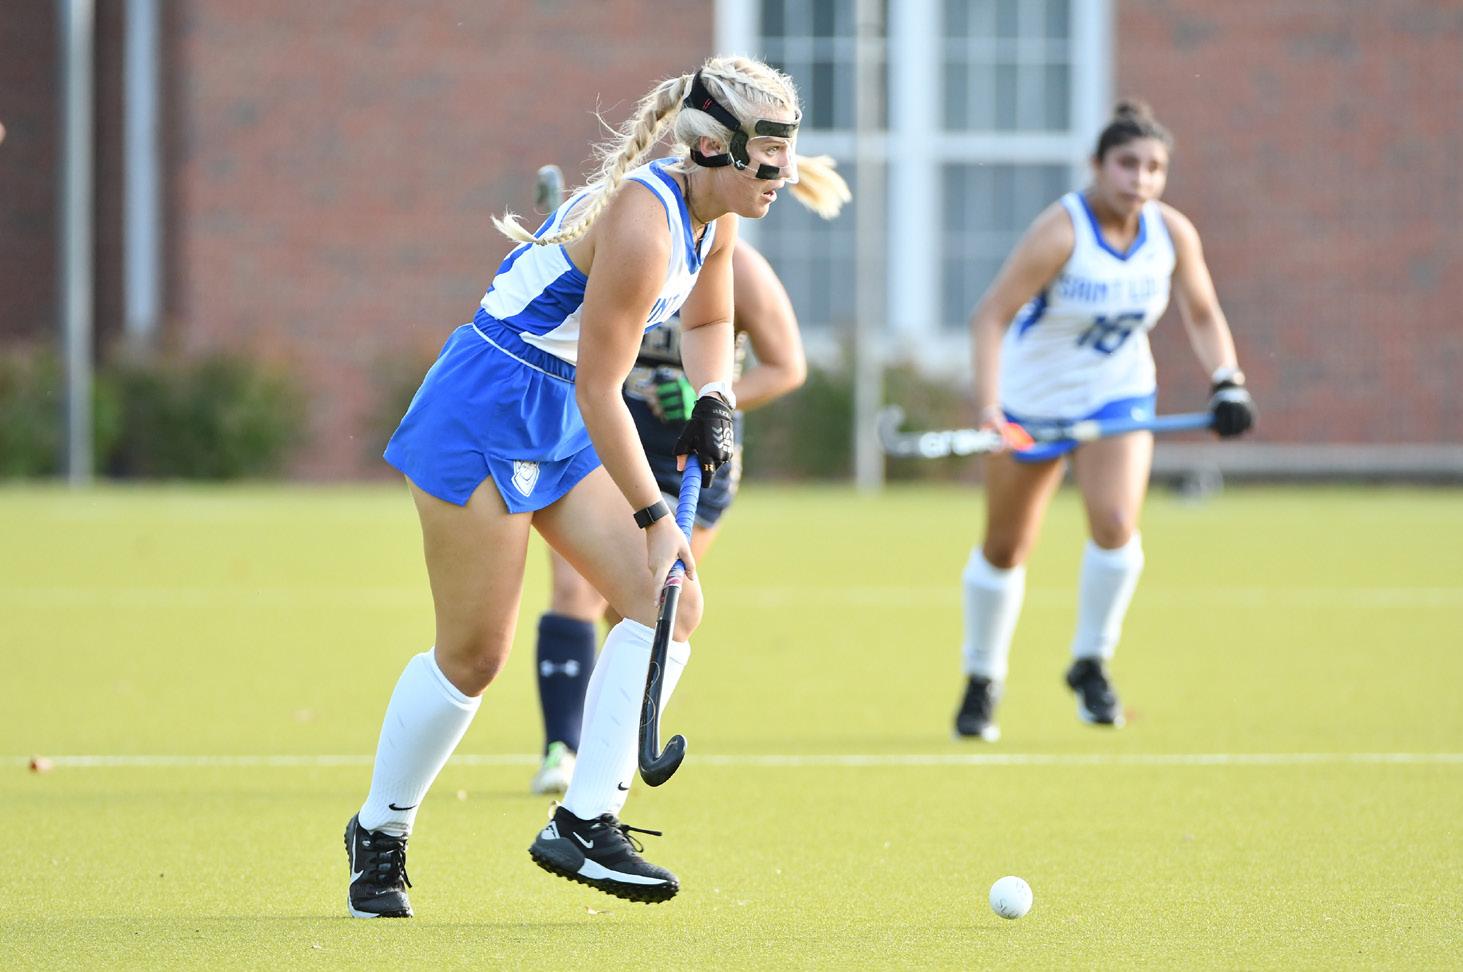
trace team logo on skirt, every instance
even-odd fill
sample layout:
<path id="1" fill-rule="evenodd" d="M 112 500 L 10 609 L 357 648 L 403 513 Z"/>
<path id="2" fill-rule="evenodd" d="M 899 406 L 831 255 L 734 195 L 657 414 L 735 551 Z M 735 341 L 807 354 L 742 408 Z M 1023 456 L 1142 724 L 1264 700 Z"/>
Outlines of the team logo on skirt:
<path id="1" fill-rule="evenodd" d="M 530 496 L 538 480 L 540 471 L 538 462 L 530 461 L 514 460 L 513 465 L 514 470 L 512 480 L 513 485 L 525 498 Z"/>

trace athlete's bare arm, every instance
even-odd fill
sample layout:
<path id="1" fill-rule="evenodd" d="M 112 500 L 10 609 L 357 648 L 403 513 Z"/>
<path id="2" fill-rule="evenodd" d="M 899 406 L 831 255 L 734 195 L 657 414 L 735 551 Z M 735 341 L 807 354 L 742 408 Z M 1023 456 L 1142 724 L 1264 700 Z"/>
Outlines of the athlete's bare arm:
<path id="1" fill-rule="evenodd" d="M 1199 235 L 1191 221 L 1172 206 L 1160 202 L 1165 224 L 1174 243 L 1176 258 L 1174 275 L 1175 291 L 1179 310 L 1194 351 L 1206 378 L 1222 367 L 1236 367 L 1237 360 L 1231 332 L 1219 303 L 1213 281 L 1205 260 Z"/>
<path id="2" fill-rule="evenodd" d="M 658 296 L 671 244 L 661 203 L 652 193 L 635 183 L 626 184 L 593 229 L 593 265 L 585 268 L 588 278 L 582 310 L 575 395 L 586 426 L 604 466 L 633 509 L 639 510 L 658 501 L 661 496 L 620 389 L 635 360 L 649 314 Z"/>
<path id="3" fill-rule="evenodd" d="M 682 332 L 682 364 L 689 382 L 696 390 L 713 381 L 730 381 L 733 368 L 733 303 L 732 256 L 738 236 L 738 217 L 728 213 L 717 220 L 715 241 L 680 312 Z"/>
<path id="4" fill-rule="evenodd" d="M 734 383 L 738 406 L 742 410 L 754 409 L 798 389 L 806 379 L 806 359 L 795 313 L 785 288 L 766 258 L 745 241 L 740 241 L 733 254 L 733 263 L 736 329 L 747 334 L 757 362 Z"/>
<path id="5" fill-rule="evenodd" d="M 1021 308 L 1054 279 L 1071 256 L 1075 243 L 1075 232 L 1065 208 L 1058 202 L 1050 205 L 1036 218 L 1010 254 L 971 315 L 975 402 L 981 422 L 999 416 L 999 373 L 1000 349 L 1005 330 Z"/>

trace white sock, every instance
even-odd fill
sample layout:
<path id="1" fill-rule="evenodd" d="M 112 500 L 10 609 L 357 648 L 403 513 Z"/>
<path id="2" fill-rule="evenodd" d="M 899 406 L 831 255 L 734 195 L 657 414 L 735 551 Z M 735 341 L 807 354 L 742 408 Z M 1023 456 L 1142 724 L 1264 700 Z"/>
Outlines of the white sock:
<path id="1" fill-rule="evenodd" d="M 1124 546 L 1113 549 L 1103 549 L 1090 540 L 1086 544 L 1080 576 L 1077 626 L 1072 645 L 1073 658 L 1091 658 L 1110 659 L 1113 655 L 1121 633 L 1122 625 L 1144 565 L 1140 536 L 1136 532 Z"/>
<path id="2" fill-rule="evenodd" d="M 654 629 L 625 618 L 610 631 L 598 659 L 586 693 L 581 744 L 570 785 L 562 805 L 580 819 L 591 819 L 607 812 L 619 815 L 637 771 L 638 733 Z M 677 684 L 691 653 L 688 642 L 670 642 L 661 700 L 662 713 Z"/>
<path id="3" fill-rule="evenodd" d="M 1007 675 L 1010 646 L 1024 599 L 1026 570 L 1023 565 L 1002 569 L 992 566 L 985 558 L 980 548 L 974 548 L 963 573 L 965 617 L 965 639 L 963 645 L 964 668 L 966 675 L 983 677 L 999 683 L 1004 682 Z"/>
<path id="4" fill-rule="evenodd" d="M 410 834 L 419 803 L 465 733 L 482 700 L 468 697 L 455 688 L 437 666 L 433 649 L 410 658 L 397 684 L 387 707 L 376 754 L 370 792 L 358 815 L 361 827 L 401 836 Z"/>

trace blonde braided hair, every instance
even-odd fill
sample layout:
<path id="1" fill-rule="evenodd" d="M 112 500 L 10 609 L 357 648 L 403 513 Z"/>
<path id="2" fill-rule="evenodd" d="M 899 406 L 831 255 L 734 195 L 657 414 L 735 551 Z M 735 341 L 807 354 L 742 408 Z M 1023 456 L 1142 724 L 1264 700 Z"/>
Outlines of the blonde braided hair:
<path id="1" fill-rule="evenodd" d="M 851 192 L 845 180 L 835 170 L 836 162 L 832 157 L 826 155 L 814 156 L 798 156 L 798 181 L 787 186 L 800 204 L 825 220 L 836 217 L 844 204 L 851 200 Z"/>
<path id="2" fill-rule="evenodd" d="M 520 244 L 553 245 L 570 242 L 583 236 L 606 209 L 628 175 L 670 129 L 683 172 L 691 144 L 704 135 L 727 143 L 732 132 L 705 112 L 680 110 L 694 77 L 689 73 L 662 81 L 639 101 L 634 113 L 609 140 L 595 147 L 601 166 L 590 184 L 597 189 L 590 202 L 573 215 L 572 223 L 567 216 L 556 231 L 537 238 L 510 212 L 492 219 L 495 228 Z M 762 116 L 767 105 L 794 113 L 799 110 L 796 87 L 790 78 L 756 59 L 738 56 L 709 58 L 700 68 L 704 84 L 738 119 Z"/>

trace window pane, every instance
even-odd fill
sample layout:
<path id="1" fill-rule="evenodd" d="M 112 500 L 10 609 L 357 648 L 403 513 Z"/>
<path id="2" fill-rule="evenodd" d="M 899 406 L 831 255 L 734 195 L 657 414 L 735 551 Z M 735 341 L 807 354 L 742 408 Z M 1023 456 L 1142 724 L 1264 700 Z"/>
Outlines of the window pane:
<path id="1" fill-rule="evenodd" d="M 998 0 L 996 7 L 996 37 L 1003 39 L 1017 39 L 1020 35 L 1019 26 L 1019 0 Z"/>
<path id="2" fill-rule="evenodd" d="M 972 5 L 964 0 L 945 0 L 943 21 L 944 25 L 944 36 L 949 37 L 969 37 L 969 12 Z"/>
<path id="3" fill-rule="evenodd" d="M 941 316 L 945 328 L 961 328 L 1021 234 L 1041 210 L 1066 190 L 1069 170 L 1063 165 L 984 165 L 954 164 L 944 167 L 942 184 L 945 200 L 941 235 L 942 251 Z"/>
<path id="4" fill-rule="evenodd" d="M 941 43 L 942 119 L 947 129 L 994 132 L 1062 131 L 1070 125 L 1071 53 L 1069 47 L 1071 0 L 945 0 Z"/>
<path id="5" fill-rule="evenodd" d="M 846 165 L 839 170 L 853 188 L 854 200 L 837 220 L 825 221 L 809 212 L 784 192 L 759 225 L 758 246 L 776 270 L 787 287 L 801 325 L 810 329 L 831 326 L 841 328 L 850 326 L 855 313 L 855 225 L 854 208 L 859 202 L 853 165 Z"/>
<path id="6" fill-rule="evenodd" d="M 1046 129 L 1054 131 L 1066 130 L 1070 125 L 1070 66 L 1066 64 L 1048 64 L 1045 69 L 1045 80 L 1044 91 L 1045 101 L 1044 116 Z"/>
<path id="7" fill-rule="evenodd" d="M 853 6 L 844 0 L 763 0 L 761 7 L 762 55 L 770 61 L 778 59 L 780 68 L 793 77 L 798 86 L 805 108 L 805 126 L 814 129 L 850 129 L 855 125 L 856 69 L 856 25 Z M 880 114 L 880 126 L 887 123 L 888 68 L 886 62 L 878 66 L 881 89 L 885 92 Z M 887 32 L 888 4 L 885 0 L 883 14 Z"/>
<path id="8" fill-rule="evenodd" d="M 1045 30 L 1047 37 L 1055 39 L 1067 39 L 1070 35 L 1070 6 L 1068 0 L 1046 0 L 1046 7 Z"/>
<path id="9" fill-rule="evenodd" d="M 998 130 L 1009 131 L 1017 129 L 1017 67 L 1011 63 L 995 64 L 993 92 L 995 107 L 995 122 L 993 127 Z"/>
<path id="10" fill-rule="evenodd" d="M 786 31 L 784 24 L 784 0 L 763 0 L 761 7 L 761 30 L 764 36 L 775 37 L 784 35 Z"/>
<path id="11" fill-rule="evenodd" d="M 835 127 L 835 93 L 838 89 L 834 81 L 834 71 L 833 64 L 827 61 L 815 61 L 811 67 L 811 80 L 803 96 L 812 127 L 826 129 Z"/>
<path id="12" fill-rule="evenodd" d="M 1044 100 L 1042 91 L 1045 72 L 1043 66 L 1027 63 L 1020 66 L 1017 71 L 1018 101 L 1016 108 L 1016 128 L 1022 131 L 1038 131 L 1044 129 Z"/>
<path id="13" fill-rule="evenodd" d="M 996 0 L 971 0 L 968 13 L 969 37 L 990 38 L 996 36 L 996 24 L 997 20 L 996 5 Z"/>
<path id="14" fill-rule="evenodd" d="M 837 28 L 835 24 L 835 3 L 831 0 L 812 0 L 812 33 L 815 36 L 827 37 L 836 36 Z M 850 34 L 855 28 L 851 24 L 847 29 Z"/>
<path id="15" fill-rule="evenodd" d="M 951 63 L 947 62 L 944 67 L 942 110 L 944 127 L 951 129 L 963 129 L 975 127 L 969 123 L 970 107 L 968 100 L 969 70 L 966 64 L 958 62 Z"/>

